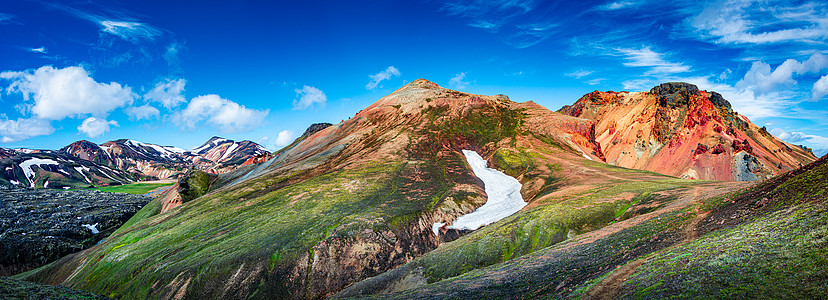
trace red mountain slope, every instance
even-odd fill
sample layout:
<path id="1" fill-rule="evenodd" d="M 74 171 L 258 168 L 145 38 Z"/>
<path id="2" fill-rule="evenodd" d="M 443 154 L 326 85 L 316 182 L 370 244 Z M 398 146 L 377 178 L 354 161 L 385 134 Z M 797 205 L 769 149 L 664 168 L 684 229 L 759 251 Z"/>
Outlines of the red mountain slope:
<path id="1" fill-rule="evenodd" d="M 764 179 L 814 161 L 816 157 L 809 151 L 777 139 L 764 129 L 755 125 L 746 117 L 735 112 L 727 101 L 718 93 L 699 90 L 695 85 L 684 83 L 666 83 L 655 87 L 648 92 L 593 92 L 582 97 L 575 104 L 561 108 L 558 112 L 595 121 L 595 137 L 607 163 L 629 168 L 641 169 L 686 178 L 710 180 L 751 180 Z"/>

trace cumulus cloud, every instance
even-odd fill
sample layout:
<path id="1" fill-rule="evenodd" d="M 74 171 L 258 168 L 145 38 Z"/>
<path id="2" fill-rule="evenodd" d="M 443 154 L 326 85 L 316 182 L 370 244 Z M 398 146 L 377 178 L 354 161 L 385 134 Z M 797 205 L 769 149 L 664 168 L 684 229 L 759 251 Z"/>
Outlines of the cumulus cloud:
<path id="1" fill-rule="evenodd" d="M 160 111 L 156 108 L 147 104 L 146 105 L 135 107 L 129 107 L 123 110 L 129 116 L 131 120 L 140 120 L 156 118 L 160 117 Z"/>
<path id="2" fill-rule="evenodd" d="M 279 148 L 286 146 L 293 142 L 295 136 L 294 132 L 293 132 L 289 130 L 284 130 L 280 132 L 279 132 L 275 141 L 275 145 L 278 149 Z"/>
<path id="3" fill-rule="evenodd" d="M 213 94 L 196 97 L 192 99 L 186 108 L 173 116 L 173 121 L 180 126 L 191 129 L 195 128 L 197 124 L 204 122 L 217 127 L 224 133 L 230 133 L 248 131 L 261 125 L 265 118 L 269 114 L 269 110 L 257 110 L 249 109 L 244 106 L 230 100 L 224 99 L 217 95 Z"/>
<path id="4" fill-rule="evenodd" d="M 54 132 L 54 128 L 50 124 L 48 120 L 34 118 L 26 119 L 10 120 L 6 119 L 5 115 L 0 115 L 0 142 L 5 143 L 9 143 L 27 139 L 32 137 L 52 134 Z"/>
<path id="5" fill-rule="evenodd" d="M 389 66 L 385 70 L 373 75 L 369 75 L 372 81 L 365 85 L 366 89 L 371 90 L 376 89 L 381 82 L 395 76 L 399 77 L 401 74 L 398 69 L 393 66 Z"/>
<path id="6" fill-rule="evenodd" d="M 453 89 L 467 89 L 470 84 L 469 82 L 465 81 L 466 76 L 465 72 L 461 72 L 463 73 L 456 74 L 454 77 L 450 79 L 449 83 L 449 87 Z"/>
<path id="7" fill-rule="evenodd" d="M 780 128 L 775 128 L 771 130 L 771 134 L 783 140 L 792 144 L 803 144 L 813 149 L 817 156 L 821 156 L 828 152 L 828 138 L 821 136 L 808 134 L 801 132 L 789 132 Z"/>
<path id="8" fill-rule="evenodd" d="M 182 103 L 187 102 L 182 93 L 187 80 L 181 79 L 174 80 L 170 79 L 166 79 L 155 84 L 155 87 L 144 95 L 145 100 L 161 103 L 165 108 L 173 108 L 178 106 Z"/>
<path id="9" fill-rule="evenodd" d="M 302 89 L 296 89 L 295 91 L 298 98 L 293 101 L 293 110 L 304 110 L 310 108 L 315 104 L 317 104 L 324 109 L 327 99 L 326 95 L 320 90 L 314 87 L 309 86 L 305 85 Z"/>
<path id="10" fill-rule="evenodd" d="M 99 119 L 94 117 L 90 117 L 85 119 L 79 127 L 77 127 L 78 131 L 87 135 L 88 137 L 93 138 L 98 137 L 110 131 L 110 126 L 118 127 L 120 125 L 115 121 L 108 121 L 104 119 Z"/>
<path id="11" fill-rule="evenodd" d="M 117 82 L 103 83 L 97 83 L 83 67 L 67 67 L 63 69 L 56 69 L 51 66 L 44 66 L 34 71 L 16 72 L 6 72 L 0 73 L 0 78 L 13 81 L 7 89 L 7 93 L 21 93 L 25 101 L 29 102 L 26 107 L 38 118 L 50 120 L 59 120 L 69 117 L 88 115 L 102 116 L 119 107 L 130 105 L 137 96 L 128 86 L 122 86 Z"/>
<path id="12" fill-rule="evenodd" d="M 822 76 L 814 85 L 812 89 L 812 100 L 819 100 L 826 95 L 828 95 L 828 75 L 824 76 Z"/>
<path id="13" fill-rule="evenodd" d="M 735 85 L 740 88 L 750 88 L 762 93 L 772 92 L 778 89 L 793 86 L 797 83 L 792 76 L 818 72 L 828 67 L 828 58 L 817 51 L 808 60 L 801 62 L 794 59 L 788 59 L 771 72 L 771 65 L 764 62 L 758 61 L 753 62 L 752 66 L 741 80 Z"/>

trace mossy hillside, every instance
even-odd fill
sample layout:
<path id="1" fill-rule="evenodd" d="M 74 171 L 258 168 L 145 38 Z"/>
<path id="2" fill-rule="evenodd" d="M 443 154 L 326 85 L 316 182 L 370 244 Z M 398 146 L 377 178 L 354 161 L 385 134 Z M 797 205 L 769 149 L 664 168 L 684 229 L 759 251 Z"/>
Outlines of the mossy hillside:
<path id="1" fill-rule="evenodd" d="M 804 204 L 780 211 L 736 227 L 708 234 L 695 241 L 666 252 L 651 256 L 622 286 L 622 298 L 641 299 L 663 298 L 746 299 L 766 298 L 771 299 L 823 299 L 828 297 L 827 283 L 828 273 L 825 267 L 828 263 L 828 206 L 825 202 Z"/>
<path id="2" fill-rule="evenodd" d="M 467 272 L 461 275 L 413 289 L 380 297 L 387 299 L 471 299 L 475 298 L 496 299 L 550 299 L 579 298 L 595 283 L 616 267 L 638 256 L 649 253 L 670 245 L 680 236 L 682 227 L 690 223 L 695 215 L 691 210 L 682 210 L 663 214 L 590 243 L 579 243 L 576 238 L 515 259 Z"/>
<path id="3" fill-rule="evenodd" d="M 186 202 L 197 198 L 207 193 L 217 177 L 200 170 L 190 170 L 183 177 L 179 179 L 179 192 L 184 202 Z"/>
<path id="4" fill-rule="evenodd" d="M 52 286 L 16 280 L 6 277 L 0 277 L 0 298 L 5 299 L 43 299 L 66 300 L 81 300 L 106 299 L 105 297 L 86 292 L 75 290 L 60 286 Z"/>
<path id="5" fill-rule="evenodd" d="M 631 200 L 615 199 L 618 194 L 627 192 L 639 195 L 651 195 L 655 192 L 682 188 L 694 184 L 694 181 L 669 179 L 662 181 L 642 181 L 618 183 L 605 187 L 597 188 L 566 200 L 539 206 L 519 212 L 496 223 L 490 225 L 450 243 L 445 244 L 408 264 L 407 270 L 420 270 L 429 283 L 460 275 L 467 272 L 517 258 L 561 242 L 572 236 L 600 228 L 615 221 L 630 207 L 630 203 L 642 200 L 635 198 Z M 359 284 L 370 284 L 375 279 L 378 284 L 386 279 L 382 276 L 400 276 L 400 274 L 384 275 Z M 658 196 L 658 201 L 666 202 L 673 198 L 666 196 Z"/>
<path id="6" fill-rule="evenodd" d="M 172 282 L 180 272 L 193 277 L 188 290 L 208 296 L 212 286 L 221 286 L 244 263 L 255 266 L 255 261 L 267 261 L 267 283 L 263 288 L 273 290 L 289 286 L 284 275 L 297 264 L 296 260 L 322 240 L 357 234 L 367 229 L 376 232 L 401 228 L 420 214 L 433 208 L 436 203 L 450 196 L 451 179 L 446 177 L 442 167 L 425 162 L 420 164 L 394 163 L 377 163 L 321 175 L 265 193 L 260 192 L 299 175 L 293 174 L 266 178 L 242 183 L 236 188 L 216 191 L 164 214 L 157 215 L 159 205 L 155 200 L 130 221 L 129 227 L 112 236 L 89 257 L 96 257 L 96 263 L 87 265 L 72 282 L 74 286 L 108 295 L 143 298 L 159 297 L 159 288 L 149 288 L 158 282 Z M 427 180 L 414 182 L 404 175 L 416 173 Z M 446 160 L 450 163 L 463 162 L 458 158 Z M 420 193 L 428 197 L 414 197 L 413 192 Z"/>

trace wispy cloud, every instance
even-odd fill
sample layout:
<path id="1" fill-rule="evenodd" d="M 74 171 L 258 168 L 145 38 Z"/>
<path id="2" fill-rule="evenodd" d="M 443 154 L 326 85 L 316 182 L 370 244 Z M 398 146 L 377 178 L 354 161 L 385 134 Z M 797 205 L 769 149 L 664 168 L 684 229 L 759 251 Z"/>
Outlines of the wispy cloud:
<path id="1" fill-rule="evenodd" d="M 449 15 L 468 20 L 468 26 L 483 29 L 490 32 L 503 34 L 503 41 L 512 46 L 519 49 L 531 47 L 551 38 L 561 24 L 552 22 L 546 17 L 541 18 L 529 16 L 539 5 L 538 1 L 494 0 L 454 0 L 444 3 L 442 10 Z"/>
<path id="2" fill-rule="evenodd" d="M 369 83 L 364 87 L 368 90 L 373 90 L 377 88 L 382 81 L 387 80 L 394 76 L 399 77 L 401 74 L 398 69 L 393 66 L 389 66 L 384 70 L 378 73 L 373 75 L 368 75 L 371 79 Z"/>
<path id="3" fill-rule="evenodd" d="M 582 78 L 589 75 L 593 73 L 593 71 L 581 69 L 578 69 L 578 70 L 568 73 L 564 74 L 564 75 L 578 79 Z"/>
<path id="4" fill-rule="evenodd" d="M 672 74 L 686 72 L 690 71 L 690 67 L 681 63 L 670 62 L 664 59 L 664 54 L 654 51 L 649 47 L 645 47 L 638 49 L 624 49 L 622 48 L 616 49 L 626 61 L 622 65 L 630 67 L 646 67 L 650 69 L 644 75 Z"/>
<path id="5" fill-rule="evenodd" d="M 318 104 L 322 108 L 324 108 L 327 101 L 327 96 L 320 89 L 310 86 L 305 85 L 302 89 L 296 89 L 295 91 L 298 98 L 293 101 L 293 110 L 304 110 L 312 107 Z"/>
<path id="6" fill-rule="evenodd" d="M 470 83 L 471 82 L 465 81 L 466 77 L 466 73 L 462 71 L 462 73 L 457 74 L 452 78 L 450 79 L 449 83 L 449 87 L 456 90 L 465 89 L 469 87 Z"/>
<path id="7" fill-rule="evenodd" d="M 160 111 L 156 108 L 148 104 L 141 106 L 124 108 L 124 112 L 130 117 L 130 120 L 135 120 L 137 121 L 147 119 L 145 120 L 149 120 L 154 118 L 158 118 L 160 115 Z"/>
<path id="8" fill-rule="evenodd" d="M 587 81 L 586 83 L 593 86 L 597 85 L 601 83 L 607 79 L 603 78 L 595 78 L 597 79 L 592 79 Z"/>
<path id="9" fill-rule="evenodd" d="M 622 9 L 632 7 L 638 5 L 634 2 L 628 1 L 618 1 L 614 2 L 611 2 L 601 5 L 595 7 L 596 10 L 609 11 L 619 10 Z"/>
<path id="10" fill-rule="evenodd" d="M 15 15 L 0 12 L 0 23 L 6 23 L 12 21 L 15 17 Z"/>
<path id="11" fill-rule="evenodd" d="M 47 53 L 47 49 L 44 47 L 41 47 L 37 48 L 30 48 L 29 51 L 36 53 L 46 54 Z"/>
<path id="12" fill-rule="evenodd" d="M 147 40 L 153 40 L 162 35 L 162 31 L 150 25 L 140 22 L 128 16 L 124 13 L 111 11 L 106 13 L 113 16 L 107 16 L 91 13 L 74 8 L 58 4 L 52 4 L 53 7 L 60 9 L 79 18 L 87 20 L 100 26 L 100 31 L 120 38 L 129 42 L 136 43 Z"/>
<path id="13" fill-rule="evenodd" d="M 763 1 L 749 0 L 722 0 L 707 6 L 702 11 L 688 20 L 692 30 L 697 33 L 699 38 L 723 44 L 766 44 L 784 42 L 798 42 L 810 44 L 824 44 L 828 34 L 828 3 L 822 2 Z"/>

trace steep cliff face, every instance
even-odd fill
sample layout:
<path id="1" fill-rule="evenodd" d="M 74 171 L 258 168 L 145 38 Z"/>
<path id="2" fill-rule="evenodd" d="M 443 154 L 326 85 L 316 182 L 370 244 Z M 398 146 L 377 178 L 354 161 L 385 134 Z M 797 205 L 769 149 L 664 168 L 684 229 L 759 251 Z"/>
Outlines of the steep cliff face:
<path id="1" fill-rule="evenodd" d="M 774 137 L 764 129 L 755 125 L 746 117 L 735 112 L 727 101 L 718 93 L 699 90 L 696 86 L 685 83 L 666 83 L 655 87 L 648 92 L 594 92 L 584 96 L 571 106 L 566 106 L 558 111 L 562 113 L 595 121 L 595 135 L 607 163 L 619 166 L 652 171 L 684 178 L 711 180 L 751 180 L 764 179 L 814 161 L 816 157 L 809 151 L 782 141 Z"/>

